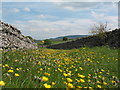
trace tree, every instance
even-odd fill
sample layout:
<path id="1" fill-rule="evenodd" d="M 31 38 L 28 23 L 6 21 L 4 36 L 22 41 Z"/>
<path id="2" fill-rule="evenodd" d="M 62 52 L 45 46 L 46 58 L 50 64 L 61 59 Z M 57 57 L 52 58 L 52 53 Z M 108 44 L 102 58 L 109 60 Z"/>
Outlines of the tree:
<path id="1" fill-rule="evenodd" d="M 44 45 L 48 45 L 52 44 L 51 40 L 47 39 L 45 40 L 44 41 Z"/>
<path id="2" fill-rule="evenodd" d="M 63 37 L 63 41 L 67 41 L 69 39 L 67 37 Z"/>
<path id="3" fill-rule="evenodd" d="M 108 32 L 106 31 L 110 30 L 110 28 L 108 29 L 107 21 L 105 24 L 101 23 L 100 23 L 97 25 L 94 24 L 91 29 L 90 33 L 94 35 L 95 34 L 96 34 L 101 38 L 105 38 L 106 37 L 106 33 L 104 32 Z"/>

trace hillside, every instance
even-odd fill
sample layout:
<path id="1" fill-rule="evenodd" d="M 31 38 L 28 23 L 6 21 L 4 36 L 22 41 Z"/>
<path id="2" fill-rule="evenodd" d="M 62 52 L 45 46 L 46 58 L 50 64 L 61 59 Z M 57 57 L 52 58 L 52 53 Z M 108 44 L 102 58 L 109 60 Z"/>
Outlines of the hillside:
<path id="1" fill-rule="evenodd" d="M 107 45 L 111 47 L 119 48 L 120 46 L 119 47 L 120 40 L 119 42 L 120 29 L 115 29 L 115 30 L 108 32 L 106 32 L 106 37 L 102 39 L 103 38 L 101 38 L 97 35 L 85 37 L 78 39 L 74 41 L 64 43 L 53 45 L 48 46 L 47 48 L 58 49 L 69 49 L 78 48 L 86 46 L 91 47 L 98 46 L 102 46 Z"/>
<path id="2" fill-rule="evenodd" d="M 64 36 L 53 38 L 49 38 L 52 40 L 60 40 L 64 38 L 62 37 L 67 37 L 69 39 L 74 39 L 84 37 L 89 36 L 87 35 L 67 35 L 69 36 Z"/>

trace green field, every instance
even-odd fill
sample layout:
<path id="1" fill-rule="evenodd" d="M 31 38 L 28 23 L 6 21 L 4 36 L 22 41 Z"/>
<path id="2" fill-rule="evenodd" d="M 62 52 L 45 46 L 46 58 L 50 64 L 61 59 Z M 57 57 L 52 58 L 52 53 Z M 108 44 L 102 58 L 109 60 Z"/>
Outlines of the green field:
<path id="1" fill-rule="evenodd" d="M 83 48 L 67 50 L 57 50 L 42 48 L 35 50 L 13 50 L 8 52 L 3 50 L 2 57 L 2 64 L 0 64 L 0 67 L 2 67 L 2 81 L 0 81 L 0 85 L 2 85 L 4 89 L 5 88 L 89 88 L 92 90 L 92 88 L 116 88 L 119 86 L 118 71 L 118 50 L 116 49 L 111 49 L 107 47 L 99 47 L 91 48 L 85 47 Z"/>
<path id="2" fill-rule="evenodd" d="M 77 39 L 68 39 L 67 41 L 59 40 L 49 40 L 51 41 L 51 45 L 63 43 L 68 42 L 75 40 Z M 43 41 L 38 40 L 34 42 L 36 42 L 38 45 L 42 45 L 45 44 L 41 42 Z"/>

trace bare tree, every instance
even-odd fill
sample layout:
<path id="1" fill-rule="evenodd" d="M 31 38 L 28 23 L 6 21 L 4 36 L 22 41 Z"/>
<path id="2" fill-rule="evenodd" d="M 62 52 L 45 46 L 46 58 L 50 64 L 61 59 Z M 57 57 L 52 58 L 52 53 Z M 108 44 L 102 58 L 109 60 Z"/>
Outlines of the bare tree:
<path id="1" fill-rule="evenodd" d="M 94 24 L 91 29 L 90 33 L 94 35 L 95 34 L 96 34 L 101 38 L 105 38 L 106 37 L 106 33 L 104 32 L 108 32 L 107 31 L 111 29 L 109 28 L 108 30 L 108 26 L 107 21 L 105 24 L 101 23 L 97 24 L 99 25 Z"/>

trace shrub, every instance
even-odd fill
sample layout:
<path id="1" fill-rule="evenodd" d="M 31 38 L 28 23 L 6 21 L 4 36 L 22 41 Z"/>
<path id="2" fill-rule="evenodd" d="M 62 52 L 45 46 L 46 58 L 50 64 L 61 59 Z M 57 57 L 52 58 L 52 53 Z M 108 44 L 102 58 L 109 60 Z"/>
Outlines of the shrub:
<path id="1" fill-rule="evenodd" d="M 63 37 L 63 41 L 67 41 L 69 39 L 67 37 Z"/>
<path id="2" fill-rule="evenodd" d="M 48 45 L 52 44 L 51 40 L 47 39 L 45 40 L 44 41 L 44 45 Z"/>
<path id="3" fill-rule="evenodd" d="M 110 31 L 110 27 L 108 30 L 108 26 L 107 21 L 105 24 L 101 23 L 100 23 L 97 25 L 94 24 L 94 26 L 92 26 L 90 33 L 92 34 L 96 34 L 102 39 L 106 37 L 106 33 L 109 29 Z"/>

